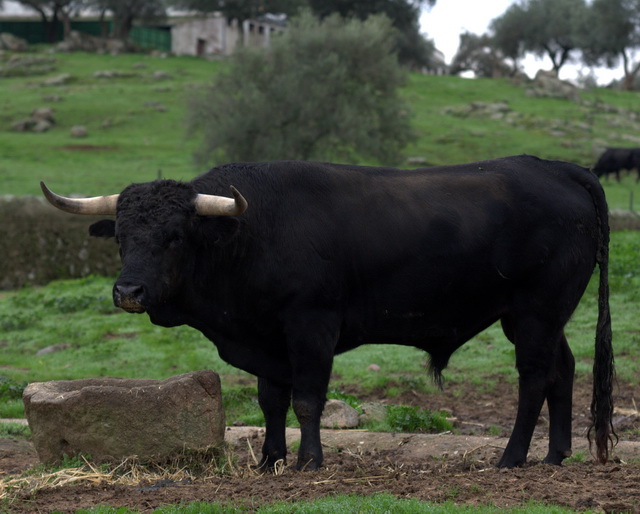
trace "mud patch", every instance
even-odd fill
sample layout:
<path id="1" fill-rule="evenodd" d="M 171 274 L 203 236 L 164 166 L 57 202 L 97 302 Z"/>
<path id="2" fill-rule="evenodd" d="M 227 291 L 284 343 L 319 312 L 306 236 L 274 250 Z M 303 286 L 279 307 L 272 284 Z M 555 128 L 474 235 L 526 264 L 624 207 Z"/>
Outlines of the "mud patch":
<path id="1" fill-rule="evenodd" d="M 62 150 L 73 151 L 82 151 L 86 152 L 97 151 L 115 151 L 119 149 L 117 146 L 100 145 L 78 144 L 73 145 L 66 145 L 58 148 Z"/>
<path id="2" fill-rule="evenodd" d="M 198 501 L 221 501 L 250 508 L 282 500 L 299 501 L 340 494 L 372 495 L 379 493 L 434 502 L 451 501 L 460 505 L 492 505 L 502 508 L 525 505 L 531 502 L 599 512 L 640 512 L 640 432 L 635 399 L 640 397 L 640 387 L 621 383 L 615 400 L 620 412 L 615 417 L 620 440 L 608 465 L 596 464 L 590 455 L 586 435 L 591 384 L 579 380 L 574 389 L 574 411 L 573 456 L 560 467 L 540 463 L 546 452 L 548 427 L 543 415 L 534 435 L 527 466 L 513 470 L 499 470 L 495 466 L 506 444 L 515 411 L 515 392 L 510 384 L 500 382 L 492 391 L 480 391 L 468 384 L 449 384 L 444 392 L 428 393 L 408 391 L 402 401 L 435 408 L 448 408 L 457 419 L 456 434 L 395 434 L 350 430 L 322 430 L 325 463 L 319 472 L 296 472 L 293 466 L 284 468 L 281 474 L 257 475 L 251 468 L 261 451 L 265 430 L 254 427 L 227 427 L 226 439 L 234 465 L 231 473 L 200 476 L 187 480 L 153 480 L 142 478 L 136 483 L 125 485 L 95 478 L 75 481 L 73 485 L 25 491 L 10 505 L 10 512 L 23 513 L 56 511 L 66 513 L 102 504 L 150 512 L 164 504 Z M 0 441 L 0 479 L 9 479 L 38 463 L 31 443 L 5 439 Z M 299 438 L 298 429 L 287 429 L 287 442 L 294 449 Z"/>

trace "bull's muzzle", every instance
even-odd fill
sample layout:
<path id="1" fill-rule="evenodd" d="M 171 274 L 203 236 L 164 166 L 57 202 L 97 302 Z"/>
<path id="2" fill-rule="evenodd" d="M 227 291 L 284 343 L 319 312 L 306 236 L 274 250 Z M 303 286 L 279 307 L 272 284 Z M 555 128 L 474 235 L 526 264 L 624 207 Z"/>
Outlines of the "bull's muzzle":
<path id="1" fill-rule="evenodd" d="M 116 284 L 113 289 L 113 297 L 114 305 L 130 313 L 142 313 L 146 310 L 142 302 L 144 294 L 144 287 L 140 285 L 122 284 Z"/>

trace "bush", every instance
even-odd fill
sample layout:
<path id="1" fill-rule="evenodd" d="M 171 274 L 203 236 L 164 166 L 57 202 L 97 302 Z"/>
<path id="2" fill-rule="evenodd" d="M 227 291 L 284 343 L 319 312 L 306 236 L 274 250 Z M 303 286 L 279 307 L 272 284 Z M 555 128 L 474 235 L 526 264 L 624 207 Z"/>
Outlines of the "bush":
<path id="1" fill-rule="evenodd" d="M 335 15 L 319 21 L 307 13 L 294 20 L 286 34 L 273 40 L 270 48 L 245 48 L 235 54 L 227 71 L 219 74 L 203 95 L 194 99 L 190 106 L 189 124 L 191 131 L 203 130 L 203 144 L 196 157 L 202 164 L 212 159 L 219 161 L 253 161 L 285 159 L 358 161 L 371 158 L 386 164 L 395 164 L 401 161 L 401 151 L 412 138 L 407 105 L 398 97 L 397 90 L 404 82 L 405 75 L 393 50 L 395 37 L 390 21 L 385 16 L 373 16 L 365 21 L 347 20 Z"/>

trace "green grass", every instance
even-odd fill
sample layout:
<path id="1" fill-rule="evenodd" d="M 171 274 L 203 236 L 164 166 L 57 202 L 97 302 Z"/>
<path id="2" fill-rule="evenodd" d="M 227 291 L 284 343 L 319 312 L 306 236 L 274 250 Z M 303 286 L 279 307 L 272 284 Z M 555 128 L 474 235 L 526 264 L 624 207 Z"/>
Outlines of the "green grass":
<path id="1" fill-rule="evenodd" d="M 164 506 L 154 510 L 154 514 L 218 514 L 225 513 L 238 514 L 248 512 L 263 514 L 319 514 L 323 513 L 342 514 L 361 513 L 382 514 L 391 512 L 401 514 L 453 514 L 492 514 L 496 512 L 496 508 L 492 506 L 458 506 L 452 501 L 436 504 L 413 499 L 399 499 L 389 494 L 379 493 L 369 496 L 346 495 L 322 498 L 316 500 L 295 502 L 295 506 L 288 502 L 280 502 L 270 505 L 232 505 L 222 502 L 210 503 L 196 502 L 179 506 Z M 575 511 L 559 507 L 531 503 L 525 507 L 499 509 L 503 514 L 517 514 L 525 512 L 529 514 L 561 514 Z M 78 510 L 76 514 L 133 514 L 139 512 L 125 508 L 102 507 Z"/>
<path id="2" fill-rule="evenodd" d="M 57 70 L 44 76 L 0 79 L 0 194 L 39 195 L 38 181 L 44 180 L 58 193 L 91 195 L 118 192 L 129 183 L 154 179 L 159 175 L 185 180 L 204 170 L 194 167 L 191 155 L 199 140 L 185 136 L 186 102 L 225 64 L 186 57 L 164 59 L 143 55 L 95 55 L 79 54 L 55 54 Z M 28 382 L 106 376 L 160 378 L 207 367 L 220 372 L 228 422 L 264 423 L 257 401 L 255 378 L 222 362 L 210 341 L 188 326 L 169 329 L 153 326 L 146 316 L 135 316 L 114 310 L 110 296 L 113 278 L 91 277 L 82 280 L 54 282 L 44 287 L 0 293 L 0 417 L 22 416 L 21 392 Z M 635 93 L 601 89 L 579 93 L 583 102 L 528 97 L 525 89 L 506 80 L 473 80 L 412 74 L 403 93 L 412 106 L 418 139 L 407 151 L 407 156 L 421 156 L 430 164 L 450 164 L 522 153 L 592 165 L 601 146 L 634 146 L 623 136 L 637 131 L 624 116 L 611 114 L 595 102 L 640 113 L 640 97 Z M 417 349 L 395 346 L 366 346 L 336 357 L 330 394 L 358 407 L 358 397 L 339 392 L 356 383 L 360 392 L 383 389 L 389 399 L 408 389 L 435 391 L 426 369 L 427 355 Z M 611 298 L 618 379 L 636 385 L 638 352 L 637 307 L 640 297 L 640 233 L 613 233 L 611 245 Z M 517 383 L 513 346 L 506 341 L 499 326 L 493 326 L 456 351 L 445 373 L 446 380 L 490 389 L 496 378 Z M 460 508 L 451 503 L 434 505 L 414 500 L 398 500 L 386 494 L 369 497 L 341 497 L 260 507 L 258 512 L 495 512 L 495 508 Z M 597 280 L 593 280 L 566 331 L 576 358 L 578 379 L 590 377 L 597 310 Z M 53 106 L 58 124 L 46 134 L 13 133 L 10 124 L 28 116 L 33 107 Z M 507 102 L 513 121 L 483 117 L 462 117 L 451 114 L 451 109 L 474 102 Z M 640 186 L 629 176 L 620 183 L 611 180 L 604 182 L 610 207 L 627 209 L 632 195 L 640 202 Z M 256 506 L 231 506 L 221 503 L 165 507 L 155 512 L 255 512 Z M 396 429 L 403 424 L 414 430 L 427 414 L 419 409 L 396 406 Z M 67 72 L 75 79 L 65 86 L 42 87 L 44 79 Z M 127 78 L 101 79 L 93 76 L 99 70 L 117 70 L 134 74 Z M 546 506 L 532 505 L 506 512 L 569 512 Z M 87 125 L 89 137 L 76 140 L 69 135 L 72 125 Z M 23 427 L 9 425 L 3 432 L 12 437 L 28 437 Z M 126 509 L 102 507 L 83 512 L 101 513 L 132 512 Z M 156 70 L 170 74 L 170 80 L 156 81 L 151 77 Z M 60 95 L 59 103 L 45 99 L 48 95 Z M 378 364 L 380 371 L 369 370 L 369 364 Z"/>
<path id="3" fill-rule="evenodd" d="M 1 194 L 39 194 L 38 181 L 44 180 L 62 191 L 95 194 L 120 190 L 131 182 L 155 179 L 159 173 L 174 178 L 190 179 L 196 172 L 191 156 L 195 141 L 185 138 L 185 106 L 189 96 L 212 77 L 221 64 L 193 58 L 162 59 L 143 55 L 116 55 L 70 54 L 55 54 L 58 71 L 43 76 L 0 79 L 0 120 L 3 143 L 0 152 Z M 53 129 L 45 133 L 18 133 L 10 130 L 12 122 L 28 117 L 33 108 L 45 106 L 53 107 L 57 123 Z M 43 80 L 62 73 L 70 73 L 75 80 L 64 86 L 41 86 Z M 116 70 L 136 74 L 128 78 L 95 78 L 94 73 L 102 70 Z M 69 134 L 73 125 L 86 125 L 90 135 L 83 139 L 74 139 Z M 160 81 L 152 78 L 155 71 L 166 72 L 172 78 Z M 51 95 L 59 95 L 60 102 L 52 102 L 45 99 Z M 167 111 L 161 112 L 154 107 L 160 103 Z"/>
<path id="4" fill-rule="evenodd" d="M 38 182 L 43 179 L 55 190 L 64 194 L 79 193 L 89 195 L 117 192 L 130 183 L 151 180 L 160 175 L 177 179 L 188 179 L 203 171 L 192 163 L 192 153 L 199 142 L 197 137 L 187 137 L 185 127 L 187 101 L 225 65 L 223 60 L 211 62 L 191 57 L 158 58 L 147 55 L 99 55 L 76 53 L 55 55 L 56 71 L 41 76 L 0 78 L 0 172 L 0 194 L 40 195 Z M 581 102 L 527 96 L 526 88 L 502 79 L 467 80 L 457 77 L 411 74 L 403 93 L 410 103 L 418 139 L 407 151 L 407 156 L 422 157 L 432 164 L 450 164 L 523 153 L 575 162 L 588 167 L 596 161 L 598 149 L 604 146 L 634 146 L 628 138 L 637 132 L 628 115 L 611 113 L 611 107 L 640 113 L 640 99 L 636 93 L 601 89 L 580 92 Z M 28 116 L 32 109 L 47 105 L 54 109 L 57 122 L 53 130 L 40 134 L 12 132 L 10 124 Z M 448 113 L 448 109 L 467 105 L 475 100 L 488 103 L 507 102 L 516 121 L 483 117 L 460 117 Z M 640 200 L 640 185 L 628 178 L 622 185 L 610 180 L 605 184 L 611 207 L 628 208 L 630 192 L 634 192 L 637 204 Z M 62 73 L 70 73 L 75 80 L 63 86 L 42 86 L 44 80 Z M 87 126 L 90 135 L 83 139 L 71 138 L 69 129 L 78 123 Z M 96 78 L 94 72 L 114 70 L 134 75 L 126 78 Z M 166 72 L 171 78 L 158 81 L 152 77 L 154 72 Z M 53 103 L 46 98 L 57 94 L 62 100 Z M 159 103 L 167 110 L 160 112 L 155 108 Z"/>

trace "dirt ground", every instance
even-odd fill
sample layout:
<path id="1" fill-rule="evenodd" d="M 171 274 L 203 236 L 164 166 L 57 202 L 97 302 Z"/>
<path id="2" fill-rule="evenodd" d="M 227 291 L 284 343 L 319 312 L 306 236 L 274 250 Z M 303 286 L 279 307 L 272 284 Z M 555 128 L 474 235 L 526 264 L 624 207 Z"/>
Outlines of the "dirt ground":
<path id="1" fill-rule="evenodd" d="M 342 430 L 323 430 L 326 463 L 319 472 L 298 472 L 287 466 L 280 475 L 259 475 L 249 469 L 254 455 L 259 456 L 264 430 L 252 427 L 228 427 L 227 440 L 235 460 L 235 472 L 227 475 L 213 475 L 182 481 L 144 479 L 133 485 L 119 485 L 104 479 L 78 480 L 75 484 L 32 491 L 25 487 L 11 504 L 0 504 L 0 512 L 68 512 L 99 505 L 122 506 L 148 513 L 160 505 L 183 502 L 220 500 L 254 508 L 274 501 L 287 500 L 307 500 L 335 494 L 369 495 L 385 492 L 400 498 L 413 498 L 434 502 L 452 501 L 462 505 L 520 506 L 531 501 L 599 512 L 640 512 L 640 421 L 635 400 L 640 397 L 640 388 L 620 384 L 617 391 L 615 425 L 620 439 L 611 462 L 605 465 L 596 464 L 590 455 L 585 434 L 590 400 L 590 383 L 577 383 L 575 389 L 574 414 L 574 458 L 560 467 L 540 463 L 546 452 L 547 422 L 543 413 L 534 436 L 527 466 L 512 470 L 499 470 L 494 467 L 505 445 L 515 416 L 516 392 L 512 385 L 502 384 L 499 391 L 485 392 L 463 385 L 448 385 L 443 393 L 425 394 L 407 390 L 401 402 L 448 410 L 455 419 L 455 434 L 392 434 Z M 0 443 L 0 479 L 13 478 L 37 463 L 37 457 L 30 442 L 2 439 Z M 288 441 L 299 439 L 298 430 L 288 429 Z"/>

